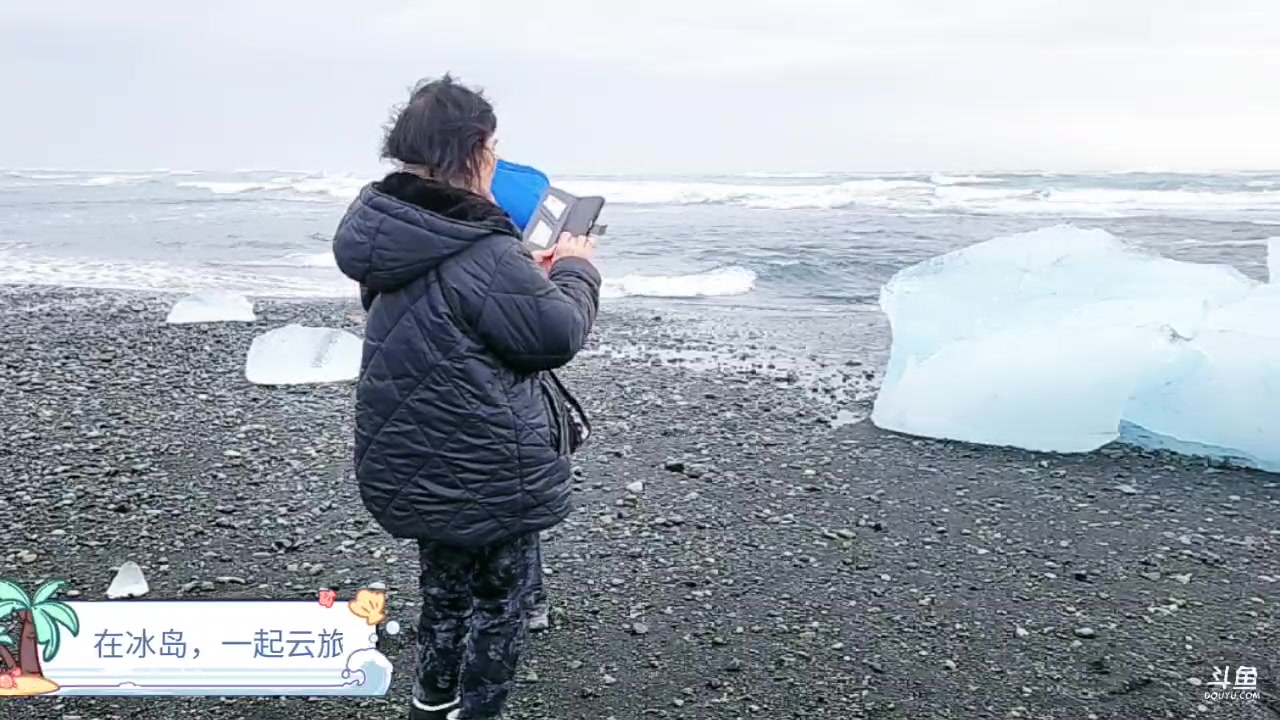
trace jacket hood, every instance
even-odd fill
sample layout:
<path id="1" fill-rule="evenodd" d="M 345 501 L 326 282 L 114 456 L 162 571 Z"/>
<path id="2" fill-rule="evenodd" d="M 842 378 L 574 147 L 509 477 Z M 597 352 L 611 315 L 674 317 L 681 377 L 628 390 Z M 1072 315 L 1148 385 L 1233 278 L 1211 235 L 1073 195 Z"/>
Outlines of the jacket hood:
<path id="1" fill-rule="evenodd" d="M 519 241 L 520 234 L 505 211 L 479 195 L 408 173 L 396 172 L 363 188 L 339 224 L 333 242 L 335 261 L 343 273 L 374 293 L 394 291 L 427 274 L 446 259 L 463 251 L 479 240 L 495 234 L 507 234 Z"/>

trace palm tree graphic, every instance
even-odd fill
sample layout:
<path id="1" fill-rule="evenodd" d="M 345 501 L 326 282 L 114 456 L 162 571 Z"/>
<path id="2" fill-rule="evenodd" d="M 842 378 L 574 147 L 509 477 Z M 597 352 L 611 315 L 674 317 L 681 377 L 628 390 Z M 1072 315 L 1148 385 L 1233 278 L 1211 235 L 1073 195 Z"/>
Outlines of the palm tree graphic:
<path id="1" fill-rule="evenodd" d="M 70 606 L 54 597 L 66 584 L 65 580 L 46 583 L 33 595 L 28 595 L 18 584 L 0 579 L 0 623 L 12 616 L 17 623 L 9 627 L 8 632 L 0 631 L 0 678 L 4 675 L 32 678 L 43 678 L 42 661 L 51 661 L 57 654 L 61 645 L 63 628 L 73 636 L 77 636 L 80 630 L 79 618 Z"/>

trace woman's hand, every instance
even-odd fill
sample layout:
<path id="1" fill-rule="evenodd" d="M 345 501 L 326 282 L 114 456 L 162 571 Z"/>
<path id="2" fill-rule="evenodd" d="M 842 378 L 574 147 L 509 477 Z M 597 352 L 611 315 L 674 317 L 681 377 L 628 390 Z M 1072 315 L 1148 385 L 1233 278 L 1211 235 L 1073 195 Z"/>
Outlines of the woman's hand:
<path id="1" fill-rule="evenodd" d="M 577 257 L 589 259 L 593 253 L 595 245 L 595 238 L 591 236 L 573 236 L 568 233 L 562 233 L 557 243 L 545 249 L 533 251 L 532 254 L 535 261 L 544 272 L 549 274 L 551 267 L 557 260 L 567 257 Z"/>
<path id="2" fill-rule="evenodd" d="M 534 250 L 531 253 L 536 264 L 544 273 L 549 275 L 554 259 L 555 248 L 552 246 L 544 249 Z"/>
<path id="3" fill-rule="evenodd" d="M 589 235 L 573 236 L 568 233 L 562 233 L 554 248 L 553 261 L 566 257 L 578 257 L 589 260 L 593 253 L 596 241 L 594 237 Z"/>

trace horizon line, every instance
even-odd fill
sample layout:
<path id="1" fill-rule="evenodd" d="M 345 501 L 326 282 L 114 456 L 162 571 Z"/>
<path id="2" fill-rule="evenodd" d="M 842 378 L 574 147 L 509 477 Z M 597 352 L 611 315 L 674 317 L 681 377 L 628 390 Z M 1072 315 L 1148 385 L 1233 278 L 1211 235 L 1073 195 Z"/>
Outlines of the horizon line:
<path id="1" fill-rule="evenodd" d="M 1224 175 L 1228 174 L 1249 175 L 1280 174 L 1280 168 L 1211 168 L 1185 169 L 1132 167 L 1120 169 L 1095 168 L 1091 169 L 1021 168 L 986 168 L 982 169 L 930 168 L 864 170 L 850 169 L 817 169 L 795 170 L 785 169 L 670 171 L 639 171 L 617 172 L 598 171 L 582 172 L 560 172 L 563 177 L 649 177 L 658 176 L 681 177 L 773 177 L 778 179 L 848 175 L 882 176 L 899 175 L 1074 175 L 1078 176 L 1099 175 Z M 155 168 L 36 166 L 8 166 L 0 168 L 3 173 L 42 172 L 126 174 L 240 174 L 276 172 L 280 173 L 314 175 L 351 175 L 364 173 L 358 170 L 306 169 L 277 167 L 203 168 Z"/>

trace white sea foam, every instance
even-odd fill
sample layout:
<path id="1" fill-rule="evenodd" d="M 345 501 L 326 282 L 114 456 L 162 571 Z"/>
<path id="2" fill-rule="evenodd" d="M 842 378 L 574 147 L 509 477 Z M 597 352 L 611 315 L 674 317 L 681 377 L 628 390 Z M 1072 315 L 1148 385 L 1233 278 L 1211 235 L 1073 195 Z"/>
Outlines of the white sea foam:
<path id="1" fill-rule="evenodd" d="M 979 211 L 997 214 L 1083 214 L 1090 215 L 1143 214 L 1153 212 L 1185 212 L 1202 213 L 1268 210 L 1280 211 L 1280 191 L 1246 192 L 1219 192 L 1175 189 L 1169 190 L 1095 188 L 1065 189 L 1048 188 L 1039 190 L 956 187 L 940 187 L 935 190 L 938 208 L 972 212 Z"/>
<path id="2" fill-rule="evenodd" d="M 567 191 L 579 195 L 602 195 L 612 204 L 658 205 L 730 204 L 769 209 L 836 208 L 859 203 L 887 206 L 908 204 L 912 195 L 928 194 L 933 186 L 923 181 L 869 178 L 828 184 L 781 185 L 773 184 L 738 184 L 707 182 L 566 180 L 556 184 Z"/>
<path id="3" fill-rule="evenodd" d="M 744 204 L 750 207 L 781 210 L 807 208 L 839 208 L 860 204 L 881 207 L 893 207 L 910 205 L 914 199 L 931 190 L 929 183 L 912 180 L 865 179 L 848 181 L 835 185 L 801 186 L 790 188 L 778 187 L 775 191 L 747 200 Z"/>
<path id="4" fill-rule="evenodd" d="M 1280 216 L 1280 190 L 1215 191 L 1186 189 L 1058 188 L 1053 187 L 1003 186 L 994 178 L 935 176 L 932 182 L 908 179 L 865 178 L 833 183 L 767 184 L 625 180 L 568 180 L 557 184 L 576 194 L 605 196 L 611 205 L 686 205 L 717 204 L 777 210 L 802 209 L 834 209 L 856 206 L 908 212 L 944 212 L 1055 217 L 1109 217 L 1159 215 L 1216 217 L 1246 215 L 1251 218 Z"/>
<path id="5" fill-rule="evenodd" d="M 324 251 L 315 253 L 292 253 L 272 259 L 257 260 L 209 261 L 209 264 L 221 267 L 293 268 L 337 268 L 336 261 L 331 251 Z"/>
<path id="6" fill-rule="evenodd" d="M 335 297 L 356 297 L 356 284 L 335 271 L 326 274 L 320 270 L 336 268 L 331 252 L 283 256 L 280 260 L 193 267 L 157 262 L 21 256 L 0 252 L 0 284 L 23 284 L 129 290 L 153 290 L 186 293 L 209 289 L 238 293 L 250 296 L 330 298 Z M 673 298 L 721 297 L 748 294 L 755 288 L 756 272 L 740 266 L 730 266 L 705 272 L 682 275 L 651 275 L 635 274 L 605 279 L 601 295 L 606 298 L 640 297 Z M 288 274 L 288 267 L 315 269 L 306 273 Z"/>
<path id="7" fill-rule="evenodd" d="M 32 172 L 18 171 L 8 171 L 4 175 L 15 178 L 42 181 L 54 181 L 75 179 L 80 176 L 74 174 L 66 173 Z"/>
<path id="8" fill-rule="evenodd" d="M 1280 181 L 1273 176 L 1261 176 L 1222 188 L 1185 187 L 1181 188 L 1080 186 L 1078 179 L 1047 173 L 999 176 L 934 173 L 926 179 L 920 175 L 851 176 L 816 173 L 751 173 L 737 178 L 672 180 L 612 178 L 555 178 L 556 185 L 576 194 L 605 196 L 611 206 L 648 205 L 723 205 L 774 210 L 869 208 L 899 212 L 946 213 L 1057 217 L 1112 217 L 1158 215 L 1219 218 L 1226 216 L 1260 222 L 1280 220 Z M 347 173 L 300 173 L 275 170 L 228 174 L 202 173 L 196 178 L 182 176 L 196 171 L 166 171 L 162 174 L 24 169 L 5 172 L 17 181 L 7 187 L 29 187 L 25 182 L 107 187 L 144 181 L 224 196 L 243 196 L 343 204 L 353 199 L 372 176 Z"/>
<path id="9" fill-rule="evenodd" d="M 1218 248 L 1223 247 L 1248 247 L 1265 246 L 1268 241 L 1264 239 L 1242 239 L 1220 238 L 1215 237 L 1209 239 L 1189 238 L 1167 241 L 1170 246 L 1206 246 Z"/>
<path id="10" fill-rule="evenodd" d="M 308 195 L 315 194 L 342 200 L 349 200 L 354 198 L 369 179 L 343 175 L 337 176 L 325 176 L 305 178 L 292 183 L 290 187 L 295 192 Z"/>
<path id="11" fill-rule="evenodd" d="M 256 191 L 278 190 L 287 187 L 287 184 L 277 184 L 262 182 L 203 181 L 205 182 L 183 182 L 177 183 L 177 187 L 201 189 L 220 195 L 231 194 L 238 194 Z"/>
<path id="12" fill-rule="evenodd" d="M 368 180 L 344 175 L 316 175 L 299 177 L 278 177 L 267 180 L 221 181 L 191 181 L 177 183 L 178 187 L 206 190 L 221 195 L 235 195 L 257 193 L 287 194 L 322 200 L 351 200 Z"/>
<path id="13" fill-rule="evenodd" d="M 930 176 L 930 180 L 933 184 L 942 186 L 998 183 L 1002 181 L 998 178 L 994 178 L 971 175 L 959 176 L 951 176 L 939 173 L 935 173 Z"/>
<path id="14" fill-rule="evenodd" d="M 830 173 L 810 172 L 750 172 L 744 174 L 743 177 L 758 179 L 819 179 L 829 177 Z"/>
<path id="15" fill-rule="evenodd" d="M 752 270 L 738 266 L 731 266 L 705 272 L 683 275 L 650 275 L 632 274 L 617 278 L 606 278 L 602 288 L 602 298 L 617 298 L 633 296 L 671 298 L 687 298 L 743 295 L 752 291 L 756 280 L 756 275 Z"/>
<path id="16" fill-rule="evenodd" d="M 81 183 L 83 186 L 92 187 L 96 187 L 135 183 L 145 181 L 153 177 L 148 174 L 113 174 L 91 177 Z"/>
<path id="17" fill-rule="evenodd" d="M 253 296 L 286 297 L 356 297 L 356 284 L 337 272 L 293 276 L 283 273 L 271 273 L 204 267 L 189 267 L 157 262 L 108 261 L 95 259 L 19 256 L 0 252 L 0 284 L 23 284 L 94 288 L 186 292 L 204 289 L 221 289 Z"/>
<path id="18" fill-rule="evenodd" d="M 293 260 L 299 265 L 304 267 L 321 268 L 337 268 L 336 261 L 333 251 L 326 251 L 312 254 L 301 254 L 289 256 L 289 259 Z"/>

